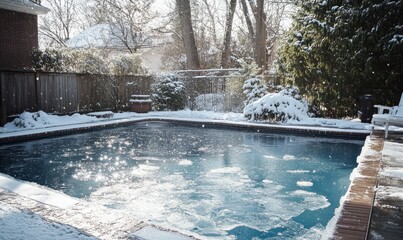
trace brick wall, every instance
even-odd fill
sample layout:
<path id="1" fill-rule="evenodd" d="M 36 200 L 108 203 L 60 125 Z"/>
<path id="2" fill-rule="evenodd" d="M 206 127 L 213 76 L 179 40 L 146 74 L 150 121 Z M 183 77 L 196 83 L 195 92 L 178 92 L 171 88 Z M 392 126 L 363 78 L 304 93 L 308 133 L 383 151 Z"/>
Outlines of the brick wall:
<path id="1" fill-rule="evenodd" d="M 0 9 L 0 70 L 20 70 L 32 67 L 31 56 L 32 49 L 38 47 L 38 35 L 37 16 L 29 14 Z"/>

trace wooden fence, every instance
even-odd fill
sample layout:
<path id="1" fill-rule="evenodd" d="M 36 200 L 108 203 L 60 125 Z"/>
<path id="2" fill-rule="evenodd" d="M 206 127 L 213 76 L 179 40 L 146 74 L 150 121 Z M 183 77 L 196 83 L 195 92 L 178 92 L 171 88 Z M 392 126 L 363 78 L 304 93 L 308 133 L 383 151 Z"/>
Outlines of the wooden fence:
<path id="1" fill-rule="evenodd" d="M 150 87 L 154 79 L 149 76 L 121 76 L 57 73 L 33 72 L 0 72 L 0 126 L 4 125 L 8 116 L 19 114 L 25 111 L 35 111 L 42 110 L 49 113 L 64 114 L 70 114 L 76 112 L 83 112 L 109 110 L 127 110 L 130 97 L 133 94 L 150 94 Z"/>

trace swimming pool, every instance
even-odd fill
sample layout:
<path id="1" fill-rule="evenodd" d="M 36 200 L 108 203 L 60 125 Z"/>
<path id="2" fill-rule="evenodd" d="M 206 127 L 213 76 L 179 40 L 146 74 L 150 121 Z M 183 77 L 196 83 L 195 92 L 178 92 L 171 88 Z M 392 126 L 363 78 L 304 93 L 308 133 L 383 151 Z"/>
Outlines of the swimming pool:
<path id="1" fill-rule="evenodd" d="M 340 197 L 344 195 L 349 185 L 349 176 L 356 163 L 356 157 L 360 152 L 363 142 L 273 134 L 184 126 L 171 123 L 149 122 L 126 127 L 9 145 L 0 146 L 0 171 L 22 180 L 31 181 L 62 191 L 72 196 L 83 198 L 102 204 L 117 211 L 125 211 L 140 219 L 165 227 L 193 232 L 212 239 L 295 239 L 299 237 L 310 239 L 318 238 L 339 204 Z"/>

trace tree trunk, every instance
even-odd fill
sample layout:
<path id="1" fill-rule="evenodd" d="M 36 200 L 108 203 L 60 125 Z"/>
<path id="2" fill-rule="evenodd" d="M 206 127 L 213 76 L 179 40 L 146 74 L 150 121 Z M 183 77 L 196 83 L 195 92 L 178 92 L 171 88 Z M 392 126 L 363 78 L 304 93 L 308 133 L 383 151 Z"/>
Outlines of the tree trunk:
<path id="1" fill-rule="evenodd" d="M 200 65 L 196 43 L 195 41 L 193 29 L 191 21 L 191 13 L 190 4 L 188 0 L 176 0 L 177 6 L 180 22 L 181 27 L 182 37 L 184 44 L 186 55 L 187 67 L 190 69 L 200 69 Z"/>
<path id="2" fill-rule="evenodd" d="M 231 38 L 232 28 L 233 19 L 235 11 L 236 5 L 237 0 L 230 0 L 230 5 L 227 12 L 226 24 L 225 29 L 225 36 L 223 45 L 224 49 L 222 53 L 221 63 L 221 67 L 225 69 L 226 68 L 228 68 L 229 62 L 228 60 L 230 53 Z"/>
<path id="3" fill-rule="evenodd" d="M 251 19 L 249 13 L 247 5 L 245 1 L 246 0 L 240 0 L 242 7 L 243 13 L 245 18 L 246 24 L 248 28 L 249 36 L 252 43 L 256 42 L 255 41 L 255 35 L 254 30 Z"/>
<path id="4" fill-rule="evenodd" d="M 256 28 L 255 49 L 255 60 L 257 64 L 262 70 L 263 71 L 267 69 L 266 47 L 267 31 L 265 23 L 266 18 L 264 12 L 264 0 L 257 0 L 256 12 L 255 17 L 256 15 Z"/>

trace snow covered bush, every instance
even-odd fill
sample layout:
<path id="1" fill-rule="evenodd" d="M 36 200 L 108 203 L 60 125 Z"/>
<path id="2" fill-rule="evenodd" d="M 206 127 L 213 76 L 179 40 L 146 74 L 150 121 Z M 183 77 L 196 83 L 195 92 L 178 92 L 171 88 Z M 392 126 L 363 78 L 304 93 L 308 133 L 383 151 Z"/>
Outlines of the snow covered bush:
<path id="1" fill-rule="evenodd" d="M 109 62 L 109 68 L 112 74 L 117 75 L 144 75 L 148 73 L 147 69 L 142 65 L 142 61 L 140 57 L 132 54 L 122 54 L 111 58 Z"/>
<path id="2" fill-rule="evenodd" d="M 243 88 L 243 92 L 246 96 L 246 97 L 244 102 L 245 106 L 253 102 L 267 94 L 267 90 L 266 86 L 263 85 L 261 80 L 260 77 L 254 77 L 247 79 L 244 83 Z"/>
<path id="3" fill-rule="evenodd" d="M 242 76 L 246 79 L 259 75 L 262 71 L 261 70 L 258 66 L 255 61 L 248 62 L 243 59 L 238 59 L 238 63 L 239 63 L 242 69 L 241 72 Z"/>
<path id="4" fill-rule="evenodd" d="M 177 75 L 172 74 L 168 74 L 160 77 L 156 83 L 152 85 L 152 90 L 153 92 L 152 97 L 154 110 L 155 109 L 159 111 L 170 110 L 175 111 L 179 110 L 184 109 L 185 103 L 185 87 L 183 82 L 178 79 Z"/>
<path id="5" fill-rule="evenodd" d="M 38 125 L 44 125 L 49 124 L 49 121 L 48 116 L 45 112 L 41 111 L 39 111 L 34 113 L 28 112 L 24 112 L 17 118 L 12 121 L 11 124 L 19 128 L 30 128 L 34 127 Z"/>
<path id="6" fill-rule="evenodd" d="M 31 55 L 33 67 L 36 70 L 40 70 L 50 72 L 60 72 L 64 71 L 64 66 L 63 57 L 59 50 L 51 49 L 46 49 L 42 51 L 42 50 L 38 49 L 34 49 Z"/>
<path id="7" fill-rule="evenodd" d="M 224 111 L 224 103 L 225 99 L 223 95 L 221 94 L 204 94 L 197 96 L 195 100 L 196 104 L 196 110 L 200 111 L 201 110 L 209 111 L 222 112 Z"/>
<path id="8" fill-rule="evenodd" d="M 109 74 L 110 72 L 106 58 L 106 54 L 99 50 L 93 49 L 84 49 L 86 50 L 80 49 L 82 50 L 68 50 L 64 51 L 64 55 L 66 68 L 69 72 L 83 73 L 94 74 Z"/>
<path id="9" fill-rule="evenodd" d="M 279 122 L 284 123 L 291 119 L 294 120 L 300 120 L 309 117 L 307 113 L 308 109 L 308 105 L 306 101 L 299 95 L 298 89 L 293 87 L 292 87 L 282 89 L 279 93 L 271 93 L 267 94 L 263 97 L 247 105 L 244 109 L 244 113 L 245 117 L 251 120 L 265 121 L 274 122 Z"/>

